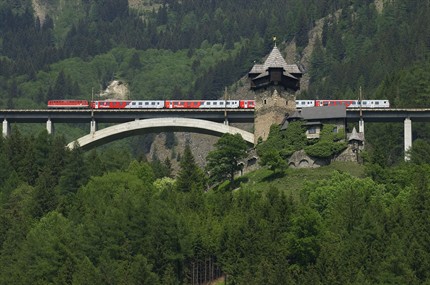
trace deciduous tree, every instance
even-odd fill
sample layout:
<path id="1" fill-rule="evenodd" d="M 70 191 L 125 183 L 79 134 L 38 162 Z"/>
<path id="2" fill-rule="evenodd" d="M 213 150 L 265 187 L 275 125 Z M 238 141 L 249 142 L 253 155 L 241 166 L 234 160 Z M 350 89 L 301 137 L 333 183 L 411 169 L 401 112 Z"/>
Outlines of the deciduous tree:
<path id="1" fill-rule="evenodd" d="M 215 145 L 215 149 L 208 154 L 207 159 L 207 168 L 209 172 L 210 178 L 213 182 L 220 182 L 227 179 L 233 182 L 236 171 L 241 171 L 242 167 L 239 163 L 241 159 L 245 158 L 248 149 L 247 145 L 245 141 L 239 133 L 234 135 L 226 133 L 221 137 Z"/>

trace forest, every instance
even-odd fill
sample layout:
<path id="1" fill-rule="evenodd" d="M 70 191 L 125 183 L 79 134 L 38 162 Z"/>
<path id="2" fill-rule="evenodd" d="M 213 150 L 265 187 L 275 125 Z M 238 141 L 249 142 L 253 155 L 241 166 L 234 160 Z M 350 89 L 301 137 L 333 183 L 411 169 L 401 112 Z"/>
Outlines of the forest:
<path id="1" fill-rule="evenodd" d="M 243 139 L 230 137 L 219 139 L 216 150 L 208 155 L 208 168 L 202 169 L 196 164 L 190 148 L 186 148 L 181 159 L 181 167 L 176 177 L 172 177 L 168 162 L 136 160 L 118 151 L 103 155 L 94 150 L 85 155 L 80 148 L 64 150 L 64 137 L 48 135 L 46 131 L 30 138 L 15 130 L 10 137 L 0 140 L 0 284 L 200 284 L 224 276 L 229 284 L 425 284 L 430 281 L 429 230 L 430 199 L 429 182 L 429 147 L 418 140 L 411 151 L 411 161 L 387 168 L 370 162 L 362 166 L 353 163 L 342 165 L 337 169 L 303 170 L 286 169 L 274 171 L 264 168 L 241 177 L 229 177 L 224 157 L 242 157 L 238 149 L 246 150 Z M 205 177 L 208 170 L 214 174 L 226 174 Z M 220 183 L 208 189 L 211 180 Z M 234 150 L 228 148 L 234 140 Z"/>
<path id="2" fill-rule="evenodd" d="M 86 152 L 64 148 L 67 142 L 85 133 L 82 126 L 67 126 L 55 135 L 49 135 L 40 127 L 14 127 L 10 136 L 0 140 L 0 284 L 200 284 L 221 278 L 220 284 L 430 284 L 430 232 L 428 217 L 430 213 L 430 128 L 424 123 L 413 123 L 413 146 L 409 153 L 410 161 L 404 162 L 402 124 L 366 124 L 366 150 L 362 155 L 363 164 L 334 165 L 311 170 L 288 169 L 284 160 L 271 155 L 281 144 L 284 156 L 305 145 L 296 127 L 290 130 L 298 136 L 273 136 L 258 150 L 264 159 L 260 169 L 240 177 L 235 176 L 237 163 L 234 159 L 247 154 L 239 137 L 221 137 L 207 157 L 205 168 L 198 165 L 189 146 L 171 158 L 179 161 L 179 170 L 173 173 L 170 160 L 146 159 L 151 137 L 139 137 Z M 297 48 L 293 57 L 309 77 L 309 88 L 299 91 L 298 98 L 356 99 L 361 88 L 365 99 L 389 99 L 394 108 L 429 107 L 430 73 L 430 5 L 428 1 L 274 0 L 184 0 L 144 1 L 143 9 L 136 9 L 126 0 L 37 1 L 45 8 L 46 15 L 37 14 L 31 0 L 0 0 L 0 108 L 45 108 L 47 100 L 64 98 L 89 99 L 93 90 L 103 90 L 112 79 L 127 81 L 134 99 L 211 99 L 221 97 L 226 86 L 233 94 L 256 61 L 260 63 L 273 47 L 273 36 L 282 52 L 293 43 Z M 302 63 L 310 36 L 319 22 L 322 30 L 312 49 L 308 66 Z M 321 156 L 331 156 L 316 146 L 306 151 Z M 175 143 L 172 135 L 166 135 L 166 147 L 171 148 Z M 333 144 L 336 151 L 343 144 Z"/>

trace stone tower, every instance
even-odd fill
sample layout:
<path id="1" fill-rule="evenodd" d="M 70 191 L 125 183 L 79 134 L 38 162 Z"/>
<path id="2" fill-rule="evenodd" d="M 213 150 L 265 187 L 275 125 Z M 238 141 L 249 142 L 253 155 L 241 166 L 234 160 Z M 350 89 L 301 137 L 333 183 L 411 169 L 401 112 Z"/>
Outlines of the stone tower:
<path id="1" fill-rule="evenodd" d="M 251 81 L 251 88 L 255 94 L 255 113 L 254 128 L 255 144 L 260 140 L 266 140 L 269 134 L 270 126 L 274 124 L 281 124 L 287 113 L 292 114 L 295 110 L 295 92 L 300 89 L 300 80 L 302 73 L 296 64 L 287 64 L 278 49 L 275 45 L 264 64 L 255 64 L 248 75 Z"/>

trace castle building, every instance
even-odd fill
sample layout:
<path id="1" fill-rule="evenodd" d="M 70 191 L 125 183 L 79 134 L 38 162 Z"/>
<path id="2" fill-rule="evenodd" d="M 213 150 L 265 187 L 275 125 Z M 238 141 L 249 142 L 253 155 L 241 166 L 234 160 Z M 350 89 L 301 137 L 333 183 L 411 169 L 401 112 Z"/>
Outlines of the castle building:
<path id="1" fill-rule="evenodd" d="M 255 64 L 247 75 L 251 81 L 250 86 L 255 93 L 255 113 L 254 128 L 255 144 L 262 140 L 266 140 L 269 134 L 270 126 L 274 124 L 281 124 L 287 113 L 292 114 L 295 110 L 295 94 L 300 88 L 300 80 L 302 76 L 302 72 L 296 64 L 287 64 L 276 45 L 275 45 L 263 64 Z"/>

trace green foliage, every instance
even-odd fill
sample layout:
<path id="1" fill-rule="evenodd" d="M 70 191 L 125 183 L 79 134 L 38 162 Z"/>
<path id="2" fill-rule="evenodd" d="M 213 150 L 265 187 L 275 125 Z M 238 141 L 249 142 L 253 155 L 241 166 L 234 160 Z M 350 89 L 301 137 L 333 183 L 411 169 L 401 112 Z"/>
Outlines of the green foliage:
<path id="1" fill-rule="evenodd" d="M 412 147 L 408 154 L 411 162 L 417 164 L 429 164 L 430 162 L 430 144 L 424 140 L 420 139 L 416 139 L 413 143 Z"/>
<path id="2" fill-rule="evenodd" d="M 207 160 L 207 168 L 209 172 L 210 179 L 214 182 L 220 182 L 224 180 L 230 180 L 230 182 L 233 182 L 235 174 L 237 171 L 241 170 L 242 166 L 239 163 L 241 159 L 245 158 L 247 151 L 247 145 L 244 139 L 238 134 L 233 135 L 226 132 L 215 144 L 215 150 L 208 153 Z"/>
<path id="3" fill-rule="evenodd" d="M 260 159 L 259 164 L 263 166 L 268 166 L 271 170 L 275 172 L 282 171 L 287 168 L 286 157 L 280 155 L 286 153 L 281 151 L 285 145 L 285 142 L 282 136 L 278 125 L 271 125 L 270 131 L 268 139 L 264 142 L 257 144 L 257 153 Z"/>
<path id="4" fill-rule="evenodd" d="M 366 125 L 366 136 L 370 144 L 368 173 L 372 178 L 358 178 L 341 173 L 331 174 L 335 166 L 312 170 L 286 170 L 286 177 L 275 178 L 268 169 L 244 177 L 238 191 L 188 191 L 203 188 L 189 183 L 202 181 L 203 173 L 197 170 L 180 175 L 186 191 L 171 191 L 174 183 L 166 178 L 154 182 L 153 168 L 142 162 L 133 162 L 125 147 L 102 148 L 100 154 L 72 154 L 64 150 L 65 140 L 41 134 L 27 137 L 14 130 L 11 137 L 0 142 L 0 284 L 175 284 L 188 283 L 198 261 L 216 260 L 220 270 L 228 275 L 228 282 L 237 284 L 425 284 L 429 279 L 429 172 L 427 160 L 428 129 L 424 126 L 414 129 L 418 138 L 411 151 L 411 162 L 393 167 L 403 156 L 401 125 Z M 33 19 L 31 1 L 1 1 L 0 6 L 0 105 L 4 107 L 43 107 L 48 96 L 55 95 L 89 99 L 91 89 L 98 90 L 114 77 L 130 83 L 133 98 L 216 98 L 227 85 L 247 72 L 254 61 L 262 58 L 273 45 L 270 40 L 274 34 L 284 42 L 296 38 L 300 52 L 306 43 L 307 32 L 319 18 L 340 10 L 336 17 L 327 17 L 320 43 L 316 45 L 312 58 L 309 98 L 351 98 L 362 87 L 366 98 L 387 98 L 398 107 L 426 106 L 428 93 L 428 45 L 429 7 L 426 1 L 385 1 L 382 12 L 377 12 L 373 1 L 292 1 L 286 14 L 284 1 L 213 1 L 209 4 L 197 1 L 169 1 L 160 11 L 128 13 L 128 1 L 46 1 L 48 14 L 43 25 Z M 283 160 L 296 149 L 302 149 L 306 144 L 301 127 L 291 124 L 285 133 L 272 134 L 267 143 L 266 163 L 276 171 L 283 171 Z M 339 138 L 331 132 L 311 146 L 324 155 L 342 148 Z M 336 168 L 347 172 L 351 166 L 341 165 Z M 202 265 L 199 273 L 213 270 Z"/>
<path id="5" fill-rule="evenodd" d="M 186 144 L 183 154 L 180 161 L 180 169 L 176 179 L 176 187 L 177 191 L 184 192 L 190 192 L 201 191 L 204 189 L 205 181 L 204 173 L 196 163 L 189 144 Z"/>
<path id="6" fill-rule="evenodd" d="M 128 172 L 138 177 L 143 181 L 146 183 L 152 184 L 155 180 L 155 175 L 152 168 L 150 164 L 146 162 L 139 162 L 135 160 L 130 163 L 130 164 L 127 170 L 127 172 Z"/>
<path id="7" fill-rule="evenodd" d="M 281 131 L 279 125 L 271 125 L 270 131 L 268 139 L 264 142 L 257 145 L 257 153 L 260 158 L 259 164 L 263 166 L 267 166 L 276 173 L 282 173 L 287 167 L 287 160 L 294 152 L 303 148 L 306 142 L 304 130 L 302 126 L 302 122 L 299 121 L 295 122 L 289 122 L 287 130 Z"/>
<path id="8" fill-rule="evenodd" d="M 288 169 L 285 176 L 276 179 L 267 168 L 241 177 L 241 184 L 236 191 L 205 191 L 199 186 L 189 184 L 185 191 L 178 191 L 174 180 L 166 177 L 154 181 L 153 169 L 149 163 L 133 161 L 126 170 L 110 171 L 81 182 L 72 191 L 62 182 L 68 175 L 66 170 L 74 167 L 69 155 L 59 164 L 57 156 L 62 152 L 55 148 L 43 148 L 39 145 L 33 157 L 42 171 L 36 175 L 35 187 L 21 182 L 13 169 L 2 188 L 0 205 L 0 283 L 17 284 L 35 283 L 88 284 L 107 282 L 134 284 L 179 284 L 189 282 L 205 269 L 213 274 L 218 270 L 228 275 L 228 280 L 241 284 L 284 284 L 286 279 L 291 284 L 375 284 L 387 282 L 423 284 L 429 278 L 430 258 L 427 252 L 429 246 L 428 217 L 430 212 L 429 167 L 427 163 L 405 163 L 395 168 L 384 167 L 377 181 L 367 178 L 354 177 L 344 172 L 353 170 L 348 164 L 332 165 L 315 169 Z M 189 148 L 184 154 L 183 169 L 195 169 L 187 173 L 188 183 L 201 179 L 201 172 L 196 169 Z M 37 144 L 52 140 L 40 133 Z M 85 166 L 90 162 L 77 155 L 76 159 Z M 61 175 L 60 165 L 65 169 L 61 179 L 52 174 Z M 11 167 L 18 167 L 23 164 L 16 160 Z M 23 135 L 18 141 L 32 141 Z M 26 161 L 28 156 L 17 156 Z M 11 152 L 20 154 L 16 148 Z"/>
<path id="9" fill-rule="evenodd" d="M 305 152 L 310 156 L 321 158 L 329 158 L 339 153 L 347 147 L 347 142 L 343 141 L 345 138 L 345 134 L 344 129 L 338 129 L 334 125 L 328 124 L 324 124 L 321 132 L 320 137 L 317 142 L 308 146 L 304 148 Z"/>

